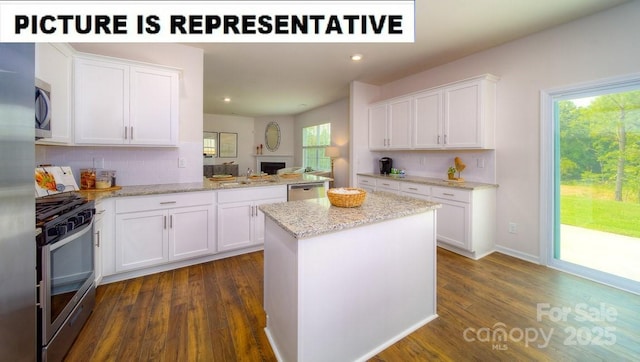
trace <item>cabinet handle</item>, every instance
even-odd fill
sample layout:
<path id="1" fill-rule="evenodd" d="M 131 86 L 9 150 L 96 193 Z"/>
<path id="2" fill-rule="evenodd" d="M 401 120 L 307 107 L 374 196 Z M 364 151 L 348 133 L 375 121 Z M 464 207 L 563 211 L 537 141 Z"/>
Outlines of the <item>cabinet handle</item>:
<path id="1" fill-rule="evenodd" d="M 100 247 L 101 235 L 100 231 L 99 229 L 96 233 L 97 238 L 96 247 Z"/>
<path id="2" fill-rule="evenodd" d="M 104 213 L 105 211 L 105 209 L 100 210 L 96 211 L 96 215 L 99 215 Z"/>
<path id="3" fill-rule="evenodd" d="M 440 135 L 438 135 L 437 138 L 437 144 L 440 144 Z"/>
<path id="4" fill-rule="evenodd" d="M 124 129 L 124 138 L 125 140 L 128 139 L 128 127 L 125 126 Z"/>
<path id="5" fill-rule="evenodd" d="M 171 204 L 175 204 L 177 202 L 175 201 L 167 201 L 165 202 L 160 202 L 161 205 Z"/>
<path id="6" fill-rule="evenodd" d="M 407 189 L 411 190 L 418 191 L 418 189 L 413 187 L 410 187 Z"/>
<path id="7" fill-rule="evenodd" d="M 133 126 L 129 127 L 131 128 L 130 135 L 131 140 L 133 140 L 134 137 Z"/>
<path id="8" fill-rule="evenodd" d="M 170 215 L 169 220 L 169 228 L 173 228 L 173 215 Z"/>
<path id="9" fill-rule="evenodd" d="M 166 229 L 167 229 L 167 217 L 165 216 L 163 216 L 163 228 Z"/>
<path id="10" fill-rule="evenodd" d="M 445 133 L 444 138 L 444 143 L 446 146 L 447 142 L 447 136 Z"/>
<path id="11" fill-rule="evenodd" d="M 451 197 L 455 196 L 455 194 L 447 193 L 443 193 L 443 195 L 449 196 L 453 196 Z"/>

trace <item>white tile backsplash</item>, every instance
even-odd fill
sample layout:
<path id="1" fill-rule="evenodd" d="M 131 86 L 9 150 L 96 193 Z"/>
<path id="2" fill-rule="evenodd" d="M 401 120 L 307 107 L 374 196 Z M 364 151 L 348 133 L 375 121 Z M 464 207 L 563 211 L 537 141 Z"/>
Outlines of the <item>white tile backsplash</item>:
<path id="1" fill-rule="evenodd" d="M 475 182 L 496 183 L 495 154 L 495 150 L 488 150 L 470 151 L 460 150 L 458 151 L 407 151 L 377 152 L 378 158 L 385 157 L 389 157 L 393 159 L 393 168 L 404 169 L 408 175 L 426 177 L 447 178 L 447 170 L 450 166 L 454 166 L 454 158 L 459 156 L 466 165 L 465 169 L 460 176 L 466 180 Z M 478 159 L 483 159 L 484 168 L 478 167 Z M 376 169 L 371 171 L 359 171 L 362 172 L 380 172 L 376 164 Z"/>
<path id="2" fill-rule="evenodd" d="M 179 183 L 198 182 L 202 181 L 202 142 L 182 142 L 175 148 L 104 147 L 52 146 L 36 145 L 36 165 L 43 164 L 70 166 L 78 183 L 81 168 L 94 167 L 94 160 L 98 161 L 96 167 L 104 160 L 104 169 L 116 170 L 117 184 L 122 186 Z M 182 156 L 186 161 L 186 168 L 178 168 L 178 160 Z"/>

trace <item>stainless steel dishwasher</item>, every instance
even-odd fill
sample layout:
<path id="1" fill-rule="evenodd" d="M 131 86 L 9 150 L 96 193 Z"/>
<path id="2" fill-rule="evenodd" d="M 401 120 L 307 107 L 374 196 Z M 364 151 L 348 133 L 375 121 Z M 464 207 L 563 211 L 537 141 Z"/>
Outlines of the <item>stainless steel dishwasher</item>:
<path id="1" fill-rule="evenodd" d="M 288 201 L 304 200 L 307 199 L 322 198 L 326 196 L 325 191 L 324 182 L 313 182 L 315 183 L 293 184 L 288 184 Z"/>

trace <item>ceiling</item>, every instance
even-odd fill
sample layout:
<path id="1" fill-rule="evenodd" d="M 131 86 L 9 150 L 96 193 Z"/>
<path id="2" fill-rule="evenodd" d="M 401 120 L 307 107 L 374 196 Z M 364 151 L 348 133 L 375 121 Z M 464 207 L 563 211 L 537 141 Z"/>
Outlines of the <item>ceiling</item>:
<path id="1" fill-rule="evenodd" d="M 204 112 L 210 114 L 231 114 L 250 117 L 298 114 L 333 102 L 348 96 L 349 84 L 353 80 L 379 85 L 401 78 L 551 27 L 619 5 L 626 0 L 416 0 L 416 42 L 408 44 L 371 44 L 367 43 L 329 44 L 278 44 L 262 43 L 224 44 L 218 43 L 186 44 L 204 49 Z M 363 54 L 364 59 L 356 64 L 349 57 L 356 53 Z M 222 100 L 226 97 L 232 98 L 228 104 Z"/>

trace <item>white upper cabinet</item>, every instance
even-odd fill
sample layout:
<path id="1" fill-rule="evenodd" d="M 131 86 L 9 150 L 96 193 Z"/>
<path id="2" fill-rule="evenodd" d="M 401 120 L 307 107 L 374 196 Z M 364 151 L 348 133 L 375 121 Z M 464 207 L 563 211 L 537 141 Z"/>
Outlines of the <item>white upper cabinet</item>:
<path id="1" fill-rule="evenodd" d="M 71 101 L 72 93 L 72 60 L 73 50 L 67 44 L 61 43 L 35 43 L 35 77 L 51 85 L 52 118 L 51 125 L 52 138 L 38 140 L 36 144 L 69 144 L 73 143 L 73 134 Z"/>
<path id="2" fill-rule="evenodd" d="M 178 76 L 177 72 L 137 66 L 130 69 L 130 143 L 134 144 L 153 145 L 161 144 L 166 145 L 177 145 L 178 121 Z"/>
<path id="3" fill-rule="evenodd" d="M 373 150 L 388 149 L 489 149 L 494 148 L 494 136 L 496 89 L 497 77 L 487 74 L 481 76 L 418 92 L 372 105 L 369 110 L 370 136 L 369 148 Z M 380 125 L 382 116 L 381 110 L 385 106 L 386 124 L 384 142 L 380 142 L 380 131 L 372 130 L 372 124 Z"/>
<path id="4" fill-rule="evenodd" d="M 159 67 L 149 66 L 106 58 L 92 57 L 88 58 L 76 57 L 74 65 L 75 83 L 75 144 L 175 146 L 178 140 L 178 130 L 179 76 L 176 70 Z"/>
<path id="5" fill-rule="evenodd" d="M 410 97 L 397 99 L 389 103 L 388 108 L 389 115 L 388 120 L 388 136 L 389 140 L 388 144 L 388 148 L 393 149 L 407 149 L 411 147 L 411 105 L 412 99 Z"/>
<path id="6" fill-rule="evenodd" d="M 411 116 L 412 112 L 411 107 L 412 98 L 400 98 L 372 106 L 369 110 L 369 145 L 370 149 L 384 150 L 385 149 L 407 149 L 411 148 Z"/>
<path id="7" fill-rule="evenodd" d="M 381 104 L 379 105 L 375 105 L 369 108 L 369 149 L 385 149 L 387 145 L 387 104 Z"/>
<path id="8" fill-rule="evenodd" d="M 444 148 L 494 148 L 495 100 L 496 89 L 494 80 L 487 77 L 473 80 L 446 87 L 444 91 L 445 104 L 443 126 Z"/>
<path id="9" fill-rule="evenodd" d="M 414 126 L 413 141 L 414 148 L 439 148 L 442 141 L 441 136 L 442 132 L 443 106 L 443 90 L 433 90 L 416 94 L 413 99 L 413 106 L 415 117 L 413 121 Z"/>

